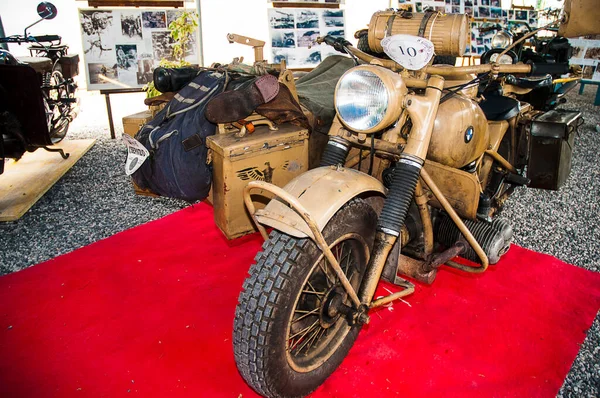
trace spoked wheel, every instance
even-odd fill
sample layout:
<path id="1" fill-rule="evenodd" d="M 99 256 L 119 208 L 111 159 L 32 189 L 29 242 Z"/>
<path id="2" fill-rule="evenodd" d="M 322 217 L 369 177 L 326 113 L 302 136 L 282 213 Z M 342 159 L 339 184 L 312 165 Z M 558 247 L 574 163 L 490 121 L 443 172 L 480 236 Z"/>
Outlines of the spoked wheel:
<path id="1" fill-rule="evenodd" d="M 311 240 L 294 238 L 274 230 L 256 258 L 256 263 L 251 267 L 239 300 L 234 325 L 234 349 L 237 366 L 245 380 L 260 394 L 270 397 L 292 397 L 303 396 L 316 389 L 338 367 L 356 339 L 361 327 L 351 323 L 349 314 L 353 307 L 350 298 L 321 252 Z M 323 234 L 336 258 L 354 289 L 358 291 L 363 278 L 374 237 L 377 218 L 375 211 L 363 200 L 354 199 L 337 212 L 324 229 Z"/>
<path id="2" fill-rule="evenodd" d="M 71 105 L 67 100 L 74 98 L 74 94 L 67 84 L 63 84 L 64 80 L 62 73 L 58 70 L 54 70 L 51 75 L 50 82 L 51 86 L 56 87 L 47 91 L 47 103 L 49 115 L 49 125 L 50 137 L 53 144 L 57 144 L 66 136 L 70 122 L 68 118 L 70 111 Z"/>

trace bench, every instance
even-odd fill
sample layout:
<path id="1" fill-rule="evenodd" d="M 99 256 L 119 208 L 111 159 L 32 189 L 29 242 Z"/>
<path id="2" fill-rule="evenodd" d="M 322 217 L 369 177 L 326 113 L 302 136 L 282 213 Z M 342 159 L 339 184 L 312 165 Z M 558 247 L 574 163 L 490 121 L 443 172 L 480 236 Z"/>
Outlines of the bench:
<path id="1" fill-rule="evenodd" d="M 582 95 L 586 84 L 594 85 L 598 86 L 596 95 L 594 103 L 595 106 L 600 106 L 600 81 L 589 80 L 587 79 L 581 79 L 580 84 L 579 95 Z"/>

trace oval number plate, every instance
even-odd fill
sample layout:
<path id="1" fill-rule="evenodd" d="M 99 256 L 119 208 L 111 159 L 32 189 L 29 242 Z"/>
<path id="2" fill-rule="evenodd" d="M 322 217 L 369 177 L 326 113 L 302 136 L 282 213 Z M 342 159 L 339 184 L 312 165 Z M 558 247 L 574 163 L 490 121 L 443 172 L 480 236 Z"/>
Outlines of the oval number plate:
<path id="1" fill-rule="evenodd" d="M 421 69 L 428 64 L 434 54 L 434 46 L 432 42 L 424 38 L 410 35 L 399 34 L 384 38 L 381 42 L 385 53 L 393 60 L 405 68 L 411 70 L 417 70 Z"/>

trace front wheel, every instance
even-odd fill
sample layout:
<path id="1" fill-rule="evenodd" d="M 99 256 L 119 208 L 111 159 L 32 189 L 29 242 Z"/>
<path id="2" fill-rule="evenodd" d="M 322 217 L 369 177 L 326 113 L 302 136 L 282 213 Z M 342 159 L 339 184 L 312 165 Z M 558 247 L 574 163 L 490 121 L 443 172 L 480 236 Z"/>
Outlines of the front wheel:
<path id="1" fill-rule="evenodd" d="M 262 395 L 270 397 L 295 397 L 307 395 L 319 386 L 341 363 L 356 339 L 360 330 L 360 325 L 351 325 L 342 313 L 344 308 L 351 307 L 352 303 L 332 269 L 312 240 L 295 238 L 274 230 L 256 257 L 256 264 L 252 265 L 240 295 L 235 317 L 233 339 L 235 358 L 239 371 L 250 386 Z M 354 199 L 339 210 L 323 230 L 323 234 L 333 253 L 354 289 L 358 291 L 363 278 L 374 238 L 377 219 L 375 211 L 362 199 Z"/>

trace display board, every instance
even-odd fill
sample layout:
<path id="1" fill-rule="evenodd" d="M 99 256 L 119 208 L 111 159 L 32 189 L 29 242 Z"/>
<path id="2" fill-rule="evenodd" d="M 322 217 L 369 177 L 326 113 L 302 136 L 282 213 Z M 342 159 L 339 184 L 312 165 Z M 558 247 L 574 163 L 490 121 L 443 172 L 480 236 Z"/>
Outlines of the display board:
<path id="1" fill-rule="evenodd" d="M 272 62 L 278 63 L 285 59 L 287 65 L 292 68 L 307 68 L 316 66 L 326 57 L 336 52 L 331 46 L 315 44 L 317 37 L 328 35 L 336 37 L 345 37 L 345 23 L 344 10 L 338 9 L 294 8 L 268 8 L 268 14 L 272 52 Z"/>
<path id="2" fill-rule="evenodd" d="M 568 39 L 573 48 L 573 53 L 569 63 L 583 66 L 582 67 L 582 78 L 596 81 L 600 81 L 600 70 L 599 66 L 600 62 L 600 35 L 596 36 L 589 36 L 573 39 Z"/>
<path id="3" fill-rule="evenodd" d="M 112 10 L 92 9 L 80 9 L 79 14 L 83 47 L 83 60 L 85 64 L 88 90 L 112 89 L 141 87 L 152 81 L 153 70 L 163 58 L 173 61 L 172 48 L 174 42 L 167 28 L 169 24 L 181 15 L 185 11 L 180 9 L 144 9 L 137 8 Z M 193 64 L 198 62 L 196 50 L 196 34 L 186 50 L 185 60 Z"/>

